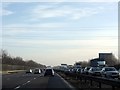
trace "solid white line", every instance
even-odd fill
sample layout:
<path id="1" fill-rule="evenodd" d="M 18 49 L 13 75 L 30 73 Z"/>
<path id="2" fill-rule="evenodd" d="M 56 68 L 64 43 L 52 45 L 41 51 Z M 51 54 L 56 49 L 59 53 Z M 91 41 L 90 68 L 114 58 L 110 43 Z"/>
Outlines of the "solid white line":
<path id="1" fill-rule="evenodd" d="M 69 87 L 70 88 L 74 90 L 75 90 L 73 86 L 72 86 L 64 79 L 58 74 L 56 73 L 64 82 L 64 83 L 68 85 Z"/>
<path id="2" fill-rule="evenodd" d="M 16 88 L 13 89 L 17 89 L 21 87 L 19 86 L 16 87 Z"/>

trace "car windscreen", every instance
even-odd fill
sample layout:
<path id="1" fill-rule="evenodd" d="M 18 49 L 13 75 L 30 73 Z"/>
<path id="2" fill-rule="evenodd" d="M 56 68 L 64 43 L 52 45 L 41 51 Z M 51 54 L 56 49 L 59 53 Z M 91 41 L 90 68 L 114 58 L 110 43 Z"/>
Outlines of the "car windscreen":
<path id="1" fill-rule="evenodd" d="M 89 70 L 90 68 L 91 67 L 86 67 L 85 70 Z"/>
<path id="2" fill-rule="evenodd" d="M 39 69 L 35 69 L 35 71 L 39 71 Z"/>
<path id="3" fill-rule="evenodd" d="M 106 68 L 105 71 L 116 71 L 116 69 L 114 68 Z"/>
<path id="4" fill-rule="evenodd" d="M 101 68 L 94 68 L 91 70 L 96 71 L 101 71 Z"/>

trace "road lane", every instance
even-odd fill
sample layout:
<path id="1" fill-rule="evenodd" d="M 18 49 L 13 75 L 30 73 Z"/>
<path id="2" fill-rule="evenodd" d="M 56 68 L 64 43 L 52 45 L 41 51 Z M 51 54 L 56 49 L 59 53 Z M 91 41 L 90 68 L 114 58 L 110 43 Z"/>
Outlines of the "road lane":
<path id="1" fill-rule="evenodd" d="M 24 90 L 24 88 L 37 89 L 43 89 L 41 90 L 46 89 L 49 78 L 50 77 L 45 77 L 41 76 L 43 77 L 39 77 L 33 80 L 31 80 L 31 82 L 21 86 L 21 88 L 23 88 Z"/>
<path id="2" fill-rule="evenodd" d="M 56 88 L 55 89 L 69 90 L 74 90 L 74 89 L 68 82 L 67 84 L 65 80 L 62 79 L 64 78 L 62 78 L 57 74 L 56 73 L 54 77 L 50 77 L 48 83 L 47 87 L 48 89 L 47 90 Z M 71 87 L 72 87 L 72 88 L 71 89 Z"/>
<path id="3" fill-rule="evenodd" d="M 27 82 L 27 81 L 34 80 L 34 78 L 36 78 L 40 77 L 40 74 L 27 74 L 23 73 L 21 74 L 17 73 L 19 74 L 15 74 L 11 75 L 13 74 L 9 75 L 5 75 L 5 77 L 3 74 L 2 81 L 2 88 L 14 88 L 19 86 Z"/>
<path id="4" fill-rule="evenodd" d="M 39 90 L 45 90 L 54 89 L 58 89 L 62 88 L 64 90 L 71 90 L 68 84 L 66 84 L 62 78 L 56 74 L 55 75 L 54 77 L 50 76 L 50 77 L 45 76 L 44 78 L 43 74 L 27 74 L 23 73 L 21 74 L 17 73 L 19 74 L 7 75 L 9 76 L 3 76 L 3 83 L 2 87 L 3 85 L 3 90 L 7 89 L 10 90 L 8 89 L 17 90 L 27 90 L 25 89 L 32 90 L 36 90 L 34 89 Z"/>

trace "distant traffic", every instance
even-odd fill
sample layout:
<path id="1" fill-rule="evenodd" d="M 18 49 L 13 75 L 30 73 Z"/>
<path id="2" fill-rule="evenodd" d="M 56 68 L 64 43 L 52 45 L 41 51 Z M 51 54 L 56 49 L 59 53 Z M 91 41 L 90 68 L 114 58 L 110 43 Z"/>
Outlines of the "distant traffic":
<path id="1" fill-rule="evenodd" d="M 42 69 L 39 68 L 31 69 L 26 70 L 26 74 L 33 74 L 31 73 L 35 74 L 39 74 L 43 73 L 45 77 L 46 76 L 54 76 L 54 72 L 53 68 L 49 67 Z"/>

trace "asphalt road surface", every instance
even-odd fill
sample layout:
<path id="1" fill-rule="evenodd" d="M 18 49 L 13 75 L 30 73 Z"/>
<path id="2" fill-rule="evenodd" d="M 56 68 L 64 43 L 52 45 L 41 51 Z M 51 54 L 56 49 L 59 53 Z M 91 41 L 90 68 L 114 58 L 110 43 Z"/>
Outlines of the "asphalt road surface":
<path id="1" fill-rule="evenodd" d="M 31 90 L 50 90 L 52 89 L 57 90 L 55 89 L 59 90 L 57 89 L 67 90 L 71 90 L 75 89 L 62 78 L 57 74 L 55 72 L 55 76 L 53 77 L 51 76 L 47 77 L 49 76 L 45 76 L 45 78 L 43 73 L 41 74 L 27 74 L 24 72 L 20 72 L 15 74 L 3 75 L 2 78 L 2 90 L 11 90 L 9 89 L 14 90 L 28 90 L 26 89 Z"/>

